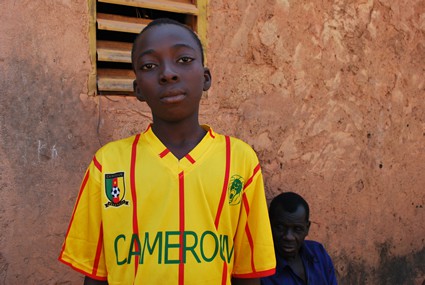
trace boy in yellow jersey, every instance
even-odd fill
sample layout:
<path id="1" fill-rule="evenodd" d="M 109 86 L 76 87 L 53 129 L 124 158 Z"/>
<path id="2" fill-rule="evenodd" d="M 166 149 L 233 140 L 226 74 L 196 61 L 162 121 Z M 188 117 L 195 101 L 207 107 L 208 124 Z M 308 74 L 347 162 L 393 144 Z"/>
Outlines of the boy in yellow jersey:
<path id="1" fill-rule="evenodd" d="M 134 84 L 135 92 L 138 99 L 147 103 L 151 109 L 153 122 L 143 133 L 105 145 L 95 155 L 85 174 L 59 260 L 85 275 L 85 284 L 174 284 L 178 285 L 201 284 L 259 284 L 259 278 L 275 274 L 275 257 L 260 166 L 255 152 L 245 143 L 235 138 L 216 133 L 208 126 L 199 124 L 198 118 L 201 93 L 211 87 L 211 73 L 204 65 L 202 46 L 196 34 L 184 25 L 169 19 L 153 20 L 137 37 L 133 46 L 132 61 L 136 77 Z"/>

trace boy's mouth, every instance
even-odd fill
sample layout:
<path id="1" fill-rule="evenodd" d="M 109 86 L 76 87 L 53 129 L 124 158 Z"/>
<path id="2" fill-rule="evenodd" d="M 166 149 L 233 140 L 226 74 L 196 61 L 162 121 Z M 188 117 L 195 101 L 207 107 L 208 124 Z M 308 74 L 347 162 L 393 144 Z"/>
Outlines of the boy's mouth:
<path id="1" fill-rule="evenodd" d="M 174 90 L 166 92 L 160 97 L 161 102 L 166 103 L 177 103 L 181 101 L 185 98 L 186 95 L 185 95 L 184 91 L 180 90 Z"/>

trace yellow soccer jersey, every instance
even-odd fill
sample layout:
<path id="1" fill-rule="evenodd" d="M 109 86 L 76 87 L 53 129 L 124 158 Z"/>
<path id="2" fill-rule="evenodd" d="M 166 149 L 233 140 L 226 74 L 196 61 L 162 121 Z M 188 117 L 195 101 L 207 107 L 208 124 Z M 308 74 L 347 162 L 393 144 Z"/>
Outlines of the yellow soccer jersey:
<path id="1" fill-rule="evenodd" d="M 244 278 L 257 278 L 275 274 L 275 257 L 261 170 L 256 154 L 247 144 L 235 138 L 218 134 L 206 125 L 207 133 L 201 142 L 185 157 L 179 160 L 165 147 L 152 131 L 150 127 L 142 134 L 107 144 L 97 152 L 85 174 L 59 259 L 76 270 L 94 279 L 107 280 L 110 285 L 121 284 L 215 284 L 231 284 L 231 277 Z"/>

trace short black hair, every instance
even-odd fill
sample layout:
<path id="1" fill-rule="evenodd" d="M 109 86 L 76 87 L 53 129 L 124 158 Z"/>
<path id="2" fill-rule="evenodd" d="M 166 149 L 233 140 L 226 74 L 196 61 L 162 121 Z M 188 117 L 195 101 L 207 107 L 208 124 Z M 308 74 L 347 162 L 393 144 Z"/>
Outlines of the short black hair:
<path id="1" fill-rule="evenodd" d="M 135 46 L 138 39 L 144 33 L 154 26 L 165 25 L 167 24 L 179 26 L 185 29 L 190 32 L 190 33 L 197 44 L 200 50 L 202 58 L 201 59 L 202 65 L 204 65 L 204 50 L 201 42 L 198 36 L 192 29 L 178 21 L 168 18 L 159 18 L 152 21 L 144 28 L 142 30 L 136 37 L 134 41 L 132 46 L 131 57 L 132 64 L 134 70 L 133 55 L 135 51 Z"/>
<path id="2" fill-rule="evenodd" d="M 281 209 L 285 211 L 290 213 L 294 213 L 298 209 L 298 205 L 304 207 L 306 215 L 306 221 L 309 221 L 309 214 L 310 212 L 308 204 L 302 196 L 293 192 L 284 192 L 274 197 L 270 204 L 269 211 L 269 216 L 272 221 L 276 216 L 277 209 Z"/>

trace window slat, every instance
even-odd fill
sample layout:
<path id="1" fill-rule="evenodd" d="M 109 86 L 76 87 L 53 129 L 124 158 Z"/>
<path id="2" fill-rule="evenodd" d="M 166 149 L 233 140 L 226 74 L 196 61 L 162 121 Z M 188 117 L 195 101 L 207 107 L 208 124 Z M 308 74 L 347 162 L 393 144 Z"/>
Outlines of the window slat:
<path id="1" fill-rule="evenodd" d="M 97 79 L 98 89 L 100 92 L 105 91 L 116 91 L 120 92 L 133 93 L 133 82 L 135 78 L 133 71 L 129 70 L 107 69 L 98 69 Z"/>
<path id="2" fill-rule="evenodd" d="M 194 15 L 198 15 L 199 11 L 195 4 L 183 3 L 174 1 L 160 0 L 162 1 L 156 0 L 99 0 L 99 2 L 114 4 L 131 6 L 164 11 Z"/>
<path id="3" fill-rule="evenodd" d="M 120 62 L 131 63 L 131 54 L 132 44 L 123 42 L 105 41 L 97 41 L 97 55 L 98 61 L 115 62 Z"/>
<path id="4" fill-rule="evenodd" d="M 128 17 L 101 13 L 98 13 L 97 16 L 98 29 L 105 30 L 122 32 L 133 33 L 137 34 L 152 20 L 145 19 Z"/>
<path id="5" fill-rule="evenodd" d="M 94 70 L 89 78 L 90 90 L 94 90 L 94 94 L 105 95 L 127 95 L 134 96 L 133 87 L 133 83 L 135 76 L 131 66 L 131 53 L 132 43 L 137 34 L 153 20 L 163 17 L 168 17 L 176 20 L 196 30 L 200 35 L 201 39 L 205 40 L 206 0 L 88 0 L 91 14 L 90 31 L 90 52 Z"/>

